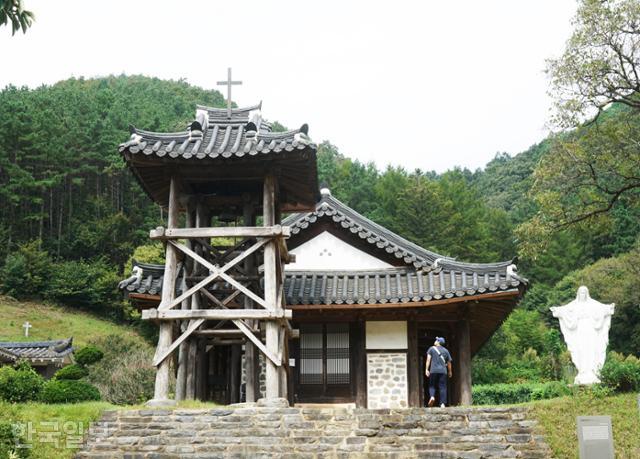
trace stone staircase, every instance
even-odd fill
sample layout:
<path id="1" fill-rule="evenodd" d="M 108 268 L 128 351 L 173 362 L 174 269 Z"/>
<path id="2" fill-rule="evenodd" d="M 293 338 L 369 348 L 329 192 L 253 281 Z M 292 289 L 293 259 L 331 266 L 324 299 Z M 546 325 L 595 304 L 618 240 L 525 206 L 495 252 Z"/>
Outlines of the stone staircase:
<path id="1" fill-rule="evenodd" d="M 150 409 L 113 411 L 105 412 L 101 420 L 91 431 L 84 447 L 75 457 L 91 459 L 147 459 L 241 457 L 262 458 L 279 457 L 302 458 L 450 458 L 470 459 L 493 458 L 544 458 L 553 457 L 543 438 L 534 434 L 535 421 L 529 419 L 526 408 L 516 407 L 482 408 L 457 408 L 372 410 L 341 408 L 290 408 L 284 403 L 261 403 L 213 409 L 178 409 L 172 410 Z"/>

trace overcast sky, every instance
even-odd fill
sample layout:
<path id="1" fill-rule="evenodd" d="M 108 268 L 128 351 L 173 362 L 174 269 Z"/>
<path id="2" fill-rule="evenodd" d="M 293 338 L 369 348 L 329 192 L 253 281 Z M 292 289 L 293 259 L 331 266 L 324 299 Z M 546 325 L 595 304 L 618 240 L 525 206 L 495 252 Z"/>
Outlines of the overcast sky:
<path id="1" fill-rule="evenodd" d="M 76 76 L 92 77 L 113 74 L 143 74 L 168 79 L 181 79 L 209 89 L 226 77 L 226 68 L 232 66 L 234 79 L 241 79 L 244 85 L 234 88 L 233 100 L 244 106 L 263 100 L 263 116 L 292 128 L 308 123 L 313 141 L 329 140 L 348 156 L 383 167 L 389 164 L 442 172 L 457 165 L 474 169 L 483 166 L 498 152 L 518 153 L 545 136 L 551 101 L 546 93 L 545 58 L 559 56 L 570 33 L 575 0 L 395 1 L 376 2 L 336 1 L 181 1 L 139 0 L 79 1 L 24 0 L 25 6 L 36 13 L 36 21 L 26 35 L 11 36 L 7 27 L 0 29 L 0 85 L 37 86 Z"/>

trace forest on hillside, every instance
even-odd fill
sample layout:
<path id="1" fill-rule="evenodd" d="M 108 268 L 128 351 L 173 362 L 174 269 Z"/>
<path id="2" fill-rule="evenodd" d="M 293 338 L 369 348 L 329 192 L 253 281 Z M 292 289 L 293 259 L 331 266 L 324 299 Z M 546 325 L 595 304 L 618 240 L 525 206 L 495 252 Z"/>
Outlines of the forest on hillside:
<path id="1" fill-rule="evenodd" d="M 0 256 L 3 261 L 2 284 L 4 292 L 15 297 L 41 297 L 119 320 L 136 320 L 136 314 L 124 303 L 116 289 L 118 280 L 129 273 L 131 256 L 157 262 L 160 249 L 149 245 L 148 230 L 163 223 L 162 210 L 152 203 L 126 169 L 116 146 L 128 138 L 128 123 L 135 121 L 141 128 L 170 131 L 181 129 L 192 119 L 196 102 L 222 106 L 222 95 L 177 81 L 166 81 L 138 76 L 120 76 L 86 80 L 72 79 L 34 89 L 8 87 L 0 92 Z M 639 271 L 634 261 L 639 253 L 640 209 L 634 195 L 618 202 L 604 220 L 594 224 L 572 226 L 552 234 L 545 245 L 530 254 L 523 252 L 518 228 L 535 217 L 540 207 L 532 190 L 537 170 L 568 138 L 549 138 L 514 156 L 501 152 L 482 170 L 453 169 L 442 174 L 393 166 L 383 170 L 350 158 L 327 140 L 318 145 L 319 181 L 330 187 L 336 197 L 370 218 L 422 246 L 462 260 L 481 262 L 512 259 L 520 253 L 518 264 L 521 274 L 530 279 L 532 286 L 519 307 L 478 358 L 476 381 L 557 377 L 567 359 L 549 366 L 545 357 L 563 347 L 556 326 L 547 309 L 571 297 L 579 283 L 587 282 L 597 299 L 618 304 L 612 332 L 612 348 L 625 353 L 640 353 L 639 301 L 634 283 Z M 640 128 L 640 117 L 616 108 L 601 123 L 634 123 Z M 590 125 L 585 131 L 602 128 Z"/>

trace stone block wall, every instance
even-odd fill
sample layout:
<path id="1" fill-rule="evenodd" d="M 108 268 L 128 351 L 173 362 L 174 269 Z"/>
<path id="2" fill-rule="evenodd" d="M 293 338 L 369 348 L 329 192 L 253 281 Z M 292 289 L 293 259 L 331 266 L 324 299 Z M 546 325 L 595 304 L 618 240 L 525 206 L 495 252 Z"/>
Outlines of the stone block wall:
<path id="1" fill-rule="evenodd" d="M 264 359 L 265 358 L 263 354 L 259 352 L 259 388 L 260 394 L 259 398 L 264 397 L 266 393 L 266 365 Z M 241 358 L 241 385 L 246 385 L 246 375 L 245 358 L 244 347 Z"/>
<path id="2" fill-rule="evenodd" d="M 367 397 L 369 409 L 387 409 L 404 408 L 408 407 L 407 354 L 402 352 L 369 352 L 367 355 Z"/>
<path id="3" fill-rule="evenodd" d="M 76 457 L 82 459 L 147 459 L 282 458 L 309 459 L 332 458 L 356 459 L 375 458 L 421 459 L 428 458 L 489 459 L 542 459 L 552 457 L 552 453 L 542 438 L 535 434 L 535 421 L 529 419 L 525 408 L 453 408 L 378 410 L 335 408 L 322 409 L 288 407 L 286 401 L 277 399 L 244 406 L 201 409 L 152 410 L 147 409 L 104 412 L 100 422 L 91 428 L 85 445 Z"/>

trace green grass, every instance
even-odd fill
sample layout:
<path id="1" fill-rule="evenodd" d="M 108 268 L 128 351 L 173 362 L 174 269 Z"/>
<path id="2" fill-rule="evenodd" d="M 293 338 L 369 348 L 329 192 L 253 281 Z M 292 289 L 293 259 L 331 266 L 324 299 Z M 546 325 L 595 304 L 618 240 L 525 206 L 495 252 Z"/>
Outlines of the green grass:
<path id="1" fill-rule="evenodd" d="M 8 421 L 18 424 L 23 429 L 27 429 L 30 425 L 32 429 L 31 441 L 25 437 L 25 443 L 33 445 L 30 458 L 39 459 L 70 459 L 78 448 L 73 446 L 81 426 L 84 431 L 88 430 L 89 423 L 98 419 L 103 410 L 118 408 L 106 402 L 87 402 L 75 404 L 50 404 L 34 403 L 12 404 L 0 402 L 0 421 Z M 58 440 L 58 446 L 52 441 L 48 439 Z M 50 435 L 46 432 L 55 432 Z"/>
<path id="2" fill-rule="evenodd" d="M 612 419 L 612 423 L 616 458 L 625 459 L 640 458 L 640 415 L 637 402 L 638 394 L 624 394 L 604 397 L 588 392 L 583 392 L 576 395 L 529 403 L 533 414 L 539 422 L 540 429 L 558 459 L 569 459 L 578 458 L 578 445 L 576 420 L 577 416 L 600 415 L 609 415 Z"/>
<path id="3" fill-rule="evenodd" d="M 102 412 L 106 410 L 124 410 L 145 408 L 141 405 L 131 406 L 118 406 L 105 402 L 86 402 L 75 404 L 53 404 L 33 403 L 11 404 L 0 401 L 0 421 L 7 421 L 17 424 L 24 430 L 31 424 L 33 434 L 30 440 L 24 442 L 32 445 L 30 459 L 70 459 L 81 445 L 71 447 L 77 439 L 80 424 L 85 434 L 90 423 L 99 419 Z M 189 401 L 183 401 L 167 409 L 199 409 L 214 408 L 220 405 L 211 402 Z M 48 441 L 47 432 L 61 432 L 57 437 L 58 445 L 53 442 Z M 71 431 L 68 436 L 64 431 Z"/>
<path id="4" fill-rule="evenodd" d="M 19 301 L 0 295 L 0 341 L 31 341 L 60 339 L 74 337 L 74 346 L 81 346 L 97 338 L 109 335 L 126 335 L 133 339 L 142 341 L 142 339 L 132 328 L 101 319 L 87 313 L 63 307 L 27 301 Z M 27 321 L 32 324 L 29 334 L 29 338 L 25 338 L 22 324 Z"/>

